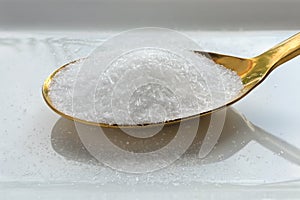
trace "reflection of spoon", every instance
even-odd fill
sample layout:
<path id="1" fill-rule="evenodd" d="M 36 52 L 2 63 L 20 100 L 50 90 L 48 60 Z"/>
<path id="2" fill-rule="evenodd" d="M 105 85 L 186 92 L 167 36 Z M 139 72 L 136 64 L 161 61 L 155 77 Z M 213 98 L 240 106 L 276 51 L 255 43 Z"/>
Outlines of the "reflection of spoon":
<path id="1" fill-rule="evenodd" d="M 292 37 L 283 42 L 264 53 L 256 57 L 247 59 L 213 53 L 195 51 L 195 53 L 201 54 L 206 56 L 210 58 L 215 62 L 224 66 L 225 67 L 237 72 L 237 74 L 241 77 L 244 87 L 240 93 L 238 97 L 227 103 L 223 106 L 206 112 L 191 116 L 181 119 L 175 119 L 170 121 L 164 122 L 160 122 L 167 124 L 176 123 L 180 123 L 181 120 L 187 120 L 203 115 L 213 112 L 221 108 L 232 104 L 240 99 L 246 95 L 266 78 L 269 73 L 278 66 L 300 54 L 300 32 Z M 66 118 L 77 121 L 87 124 L 105 127 L 113 128 L 119 126 L 116 124 L 108 124 L 92 122 L 70 116 L 55 108 L 51 101 L 49 97 L 49 86 L 51 82 L 53 77 L 62 69 L 69 66 L 70 62 L 69 64 L 63 66 L 57 70 L 46 79 L 43 86 L 43 96 L 48 105 L 56 112 Z M 122 125 L 122 127 L 137 127 L 137 125 L 126 125 Z M 143 126 L 150 125 L 155 125 L 153 124 L 142 124 Z"/>
<path id="2" fill-rule="evenodd" d="M 282 157 L 287 160 L 300 166 L 300 149 L 273 135 L 258 127 L 254 125 L 250 122 L 243 116 L 235 110 L 230 107 L 227 110 L 226 118 L 223 130 L 217 143 L 215 147 L 208 155 L 208 156 L 201 160 L 201 163 L 210 163 L 222 161 L 227 159 L 239 151 L 251 141 L 255 141 L 275 154 Z M 198 152 L 197 145 L 191 148 L 196 153 Z"/>
<path id="3" fill-rule="evenodd" d="M 248 121 L 240 114 L 232 108 L 230 106 L 226 111 L 226 118 L 222 132 L 217 144 L 208 155 L 203 159 L 201 159 L 201 163 L 205 164 L 219 162 L 227 159 L 239 151 L 251 141 L 254 140 L 278 155 L 293 163 L 300 165 L 300 150 L 277 137 L 270 134 L 260 128 L 255 126 Z M 56 123 L 52 130 L 51 140 L 54 150 L 68 159 L 71 159 L 82 162 L 90 162 L 95 163 L 94 157 L 86 150 L 79 137 L 73 121 L 62 118 L 60 118 Z M 157 150 L 157 149 L 162 148 L 170 142 L 176 134 L 177 126 L 168 126 L 154 137 L 150 138 L 136 138 L 126 134 L 120 129 L 103 128 L 103 131 L 110 141 L 120 148 L 126 151 L 141 153 L 144 153 Z M 202 147 L 202 143 L 211 120 L 211 115 L 206 115 L 201 118 L 197 134 L 191 146 L 186 152 L 186 156 L 198 157 L 198 154 Z"/>

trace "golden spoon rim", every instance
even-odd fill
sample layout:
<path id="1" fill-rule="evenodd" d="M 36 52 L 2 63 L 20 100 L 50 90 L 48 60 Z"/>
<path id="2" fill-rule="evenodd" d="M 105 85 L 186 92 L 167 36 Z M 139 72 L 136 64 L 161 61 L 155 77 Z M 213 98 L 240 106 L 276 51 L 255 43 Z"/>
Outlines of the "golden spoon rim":
<path id="1" fill-rule="evenodd" d="M 255 86 L 250 90 L 243 92 L 241 92 L 239 96 L 235 98 L 231 101 L 223 105 L 208 111 L 193 115 L 181 118 L 177 118 L 173 120 L 164 121 L 162 122 L 152 123 L 148 123 L 132 125 L 128 125 L 120 124 L 122 125 L 115 124 L 111 124 L 96 122 L 80 119 L 64 113 L 56 108 L 53 104 L 49 95 L 49 91 L 50 91 L 49 87 L 52 81 L 56 74 L 67 67 L 71 66 L 70 65 L 83 60 L 87 58 L 81 58 L 76 60 L 75 60 L 63 65 L 50 74 L 46 79 L 42 87 L 42 94 L 43 98 L 48 106 L 55 112 L 61 116 L 67 119 L 77 122 L 89 125 L 102 127 L 107 128 L 128 128 L 145 127 L 149 127 L 167 125 L 172 125 L 181 122 L 193 119 L 198 118 L 205 115 L 211 114 L 233 104 L 238 101 L 250 92 Z M 205 52 L 195 51 L 195 53 L 208 53 L 210 52 Z"/>

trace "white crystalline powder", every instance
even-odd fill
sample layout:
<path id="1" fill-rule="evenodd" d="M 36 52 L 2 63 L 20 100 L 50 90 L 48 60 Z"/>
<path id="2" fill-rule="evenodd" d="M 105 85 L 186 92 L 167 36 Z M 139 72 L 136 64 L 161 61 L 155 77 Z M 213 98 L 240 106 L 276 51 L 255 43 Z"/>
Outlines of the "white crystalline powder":
<path id="1" fill-rule="evenodd" d="M 76 78 L 79 73 L 83 73 L 81 60 L 68 66 L 55 75 L 50 86 L 50 91 L 49 95 L 54 106 L 59 110 L 71 116 L 93 122 L 124 125 L 135 124 L 154 123 L 177 119 L 201 113 L 218 107 L 225 104 L 238 95 L 243 86 L 240 78 L 236 73 L 217 64 L 208 58 L 199 55 L 196 60 L 190 61 L 181 56 L 167 50 L 154 48 L 146 48 L 131 51 L 119 57 L 112 61 L 105 71 L 100 74 L 87 73 L 86 78 Z M 95 88 L 92 90 L 84 88 Z"/>

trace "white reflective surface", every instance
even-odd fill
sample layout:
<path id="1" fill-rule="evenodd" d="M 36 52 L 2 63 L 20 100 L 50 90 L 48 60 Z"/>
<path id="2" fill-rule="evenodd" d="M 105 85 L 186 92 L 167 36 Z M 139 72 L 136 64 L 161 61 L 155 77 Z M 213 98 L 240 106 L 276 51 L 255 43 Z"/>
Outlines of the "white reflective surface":
<path id="1" fill-rule="evenodd" d="M 142 175 L 136 175 L 117 172 L 96 162 L 87 151 L 83 149 L 72 123 L 61 118 L 47 107 L 41 95 L 41 87 L 45 78 L 58 67 L 70 61 L 86 56 L 112 33 L 108 32 L 91 33 L 73 32 L 56 33 L 50 32 L 0 32 L 0 174 L 0 186 L 6 199 L 23 195 L 29 199 L 36 196 L 32 191 L 36 191 L 39 196 L 51 199 L 55 198 L 51 191 L 59 192 L 61 198 L 71 197 L 70 192 L 75 195 L 88 195 L 92 198 L 99 196 L 103 197 L 140 198 L 145 196 L 154 197 L 158 190 L 166 199 L 185 198 L 190 195 L 188 199 L 206 197 L 217 199 L 221 197 L 230 199 L 242 197 L 232 191 L 246 191 L 254 195 L 246 195 L 249 199 L 263 197 L 277 198 L 284 197 L 296 198 L 300 195 L 298 186 L 289 182 L 297 182 L 300 178 L 300 137 L 299 133 L 300 105 L 299 79 L 300 67 L 300 58 L 296 58 L 275 70 L 264 82 L 245 98 L 233 106 L 236 110 L 228 109 L 226 124 L 218 143 L 206 158 L 200 159 L 195 157 L 192 149 L 189 155 L 179 160 L 171 166 L 159 171 Z M 298 31 L 274 31 L 272 32 L 186 32 L 190 37 L 198 42 L 205 50 L 245 57 L 250 57 L 261 53 L 286 38 Z M 275 197 L 266 195 L 269 190 L 276 191 Z M 283 186 L 278 186 L 277 182 L 288 182 Z M 94 197 L 90 192 L 96 192 Z"/>

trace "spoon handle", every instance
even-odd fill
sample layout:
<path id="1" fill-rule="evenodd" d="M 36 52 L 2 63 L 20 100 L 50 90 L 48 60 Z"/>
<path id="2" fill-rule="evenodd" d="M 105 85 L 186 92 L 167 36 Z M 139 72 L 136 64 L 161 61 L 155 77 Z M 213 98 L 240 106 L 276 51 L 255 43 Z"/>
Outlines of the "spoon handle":
<path id="1" fill-rule="evenodd" d="M 271 70 L 275 69 L 278 66 L 282 64 L 299 55 L 300 53 L 300 33 L 298 33 L 279 44 L 262 54 L 256 57 L 256 59 L 268 59 L 268 65 Z"/>

